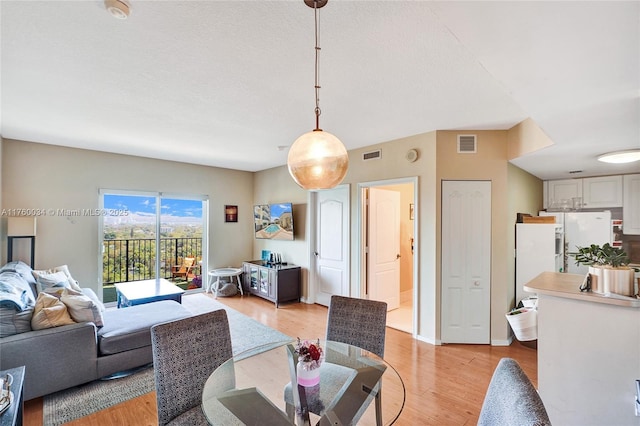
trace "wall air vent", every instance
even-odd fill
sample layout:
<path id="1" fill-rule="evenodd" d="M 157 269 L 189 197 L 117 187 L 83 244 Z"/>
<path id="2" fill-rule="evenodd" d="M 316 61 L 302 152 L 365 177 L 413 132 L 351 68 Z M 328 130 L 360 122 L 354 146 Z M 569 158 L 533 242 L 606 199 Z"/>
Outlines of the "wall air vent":
<path id="1" fill-rule="evenodd" d="M 377 151 L 372 151 L 364 153 L 362 157 L 363 161 L 365 161 L 379 159 L 381 158 L 381 150 L 375 150 Z"/>
<path id="2" fill-rule="evenodd" d="M 476 142 L 476 135 L 458 135 L 458 140 L 457 153 L 477 153 L 476 147 L 477 149 Z"/>

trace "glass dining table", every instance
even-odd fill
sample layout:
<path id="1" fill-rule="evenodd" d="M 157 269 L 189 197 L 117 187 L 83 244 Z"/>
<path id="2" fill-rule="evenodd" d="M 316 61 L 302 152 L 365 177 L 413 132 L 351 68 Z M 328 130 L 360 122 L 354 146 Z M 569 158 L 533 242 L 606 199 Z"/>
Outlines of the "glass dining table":
<path id="1" fill-rule="evenodd" d="M 399 374 L 388 362 L 374 354 L 355 346 L 331 341 L 323 341 L 322 345 L 324 358 L 320 366 L 320 384 L 310 387 L 304 387 L 291 382 L 295 375 L 295 367 L 292 353 L 296 342 L 286 342 L 259 347 L 237 355 L 214 370 L 204 385 L 202 399 L 202 409 L 211 425 L 350 425 L 391 425 L 397 420 L 404 406 L 405 398 L 404 384 Z"/>

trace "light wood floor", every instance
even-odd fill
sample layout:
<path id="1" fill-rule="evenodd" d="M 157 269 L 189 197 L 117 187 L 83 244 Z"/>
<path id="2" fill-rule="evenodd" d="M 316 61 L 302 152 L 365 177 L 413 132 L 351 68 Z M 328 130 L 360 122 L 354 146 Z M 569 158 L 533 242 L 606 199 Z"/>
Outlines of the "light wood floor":
<path id="1" fill-rule="evenodd" d="M 396 425 L 476 425 L 487 387 L 494 369 L 501 357 L 511 357 L 517 360 L 537 388 L 537 352 L 516 342 L 509 347 L 494 347 L 486 345 L 451 345 L 435 346 L 415 340 L 409 334 L 387 327 L 385 359 L 396 368 L 404 381 L 407 395 L 404 409 Z M 298 303 L 282 304 L 278 310 L 274 304 L 254 296 L 219 298 L 221 302 L 267 325 L 293 337 L 323 337 L 326 329 L 327 307 Z M 153 392 L 74 421 L 71 425 L 95 425 L 104 426 L 137 425 L 157 425 L 157 420 L 154 391 Z M 25 426 L 42 426 L 42 397 L 26 402 L 24 422 Z"/>

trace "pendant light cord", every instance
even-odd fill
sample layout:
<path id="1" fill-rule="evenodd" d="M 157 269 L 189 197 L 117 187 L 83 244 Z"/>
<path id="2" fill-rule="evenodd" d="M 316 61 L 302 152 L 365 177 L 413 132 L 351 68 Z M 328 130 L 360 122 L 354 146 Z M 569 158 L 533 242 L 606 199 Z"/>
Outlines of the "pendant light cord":
<path id="1" fill-rule="evenodd" d="M 321 131 L 319 124 L 319 119 L 321 114 L 321 110 L 319 106 L 319 91 L 321 87 L 319 84 L 319 52 L 321 48 L 319 46 L 319 15 L 318 0 L 314 0 L 314 9 L 315 31 L 315 87 L 315 105 L 316 126 L 315 131 Z"/>

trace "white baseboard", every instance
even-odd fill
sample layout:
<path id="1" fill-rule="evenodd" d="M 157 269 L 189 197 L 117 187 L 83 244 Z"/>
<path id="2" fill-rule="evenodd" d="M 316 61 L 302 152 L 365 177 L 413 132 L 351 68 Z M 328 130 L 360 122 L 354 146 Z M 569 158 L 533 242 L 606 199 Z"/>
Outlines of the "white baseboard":
<path id="1" fill-rule="evenodd" d="M 493 340 L 492 338 L 491 342 L 491 346 L 509 346 L 512 344 L 513 340 L 513 336 L 510 336 L 507 340 L 497 339 Z"/>
<path id="2" fill-rule="evenodd" d="M 440 345 L 442 344 L 440 340 L 427 338 L 419 335 L 415 335 L 415 339 L 429 344 L 436 345 Z"/>

